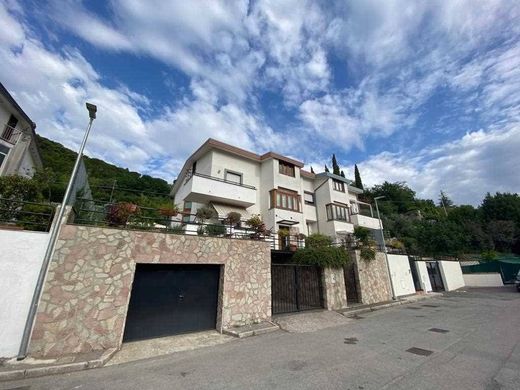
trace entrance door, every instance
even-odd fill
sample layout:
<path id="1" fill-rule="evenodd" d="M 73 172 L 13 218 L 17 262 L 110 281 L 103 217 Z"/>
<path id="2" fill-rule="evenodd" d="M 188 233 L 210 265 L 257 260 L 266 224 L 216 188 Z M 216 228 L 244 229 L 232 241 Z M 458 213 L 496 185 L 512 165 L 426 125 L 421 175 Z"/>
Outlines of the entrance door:
<path id="1" fill-rule="evenodd" d="M 417 269 L 417 265 L 415 261 L 411 260 L 413 259 L 409 257 L 409 263 L 414 285 L 416 291 L 422 291 L 422 289 L 418 273 Z"/>
<path id="2" fill-rule="evenodd" d="M 124 341 L 138 340 L 212 329 L 216 329 L 216 323 L 220 267 L 209 265 L 174 265 L 138 264 L 136 268 L 124 334 Z"/>
<path id="3" fill-rule="evenodd" d="M 359 303 L 360 301 L 357 285 L 356 269 L 354 262 L 349 262 L 344 268 L 344 275 L 346 291 L 347 299 L 347 304 L 354 303 Z"/>
<path id="4" fill-rule="evenodd" d="M 287 264 L 272 264 L 271 270 L 272 284 L 272 313 L 277 314 L 323 308 L 322 300 L 321 275 L 320 269 L 314 266 Z"/>
<path id="5" fill-rule="evenodd" d="M 434 291 L 444 291 L 444 286 L 440 272 L 438 264 L 438 262 L 434 261 L 432 262 L 426 262 L 426 264 L 433 292 Z"/>

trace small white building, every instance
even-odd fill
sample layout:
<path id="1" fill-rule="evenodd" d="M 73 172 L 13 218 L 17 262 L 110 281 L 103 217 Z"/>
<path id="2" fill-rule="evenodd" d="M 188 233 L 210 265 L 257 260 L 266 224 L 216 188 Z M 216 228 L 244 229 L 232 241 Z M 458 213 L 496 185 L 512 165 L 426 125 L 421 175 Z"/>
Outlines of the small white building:
<path id="1" fill-rule="evenodd" d="M 354 226 L 363 226 L 370 229 L 379 230 L 379 220 L 374 217 L 371 205 L 359 201 L 357 196 L 363 192 L 346 178 L 327 172 L 315 174 L 302 169 L 304 164 L 291 158 L 272 152 L 260 155 L 210 138 L 187 159 L 172 189 L 175 202 L 186 214 L 195 214 L 197 209 L 206 205 L 213 206 L 221 219 L 231 211 L 239 212 L 244 219 L 256 214 L 260 215 L 267 228 L 275 233 L 286 229 L 291 235 L 321 233 L 329 236 L 338 242 L 354 231 Z M 184 222 L 189 222 L 192 217 L 184 217 Z"/>
<path id="2" fill-rule="evenodd" d="M 0 82 L 0 176 L 12 175 L 15 174 L 27 177 L 32 177 L 36 169 L 42 168 L 42 160 L 36 142 L 35 130 L 36 126 L 9 93 L 4 86 Z"/>

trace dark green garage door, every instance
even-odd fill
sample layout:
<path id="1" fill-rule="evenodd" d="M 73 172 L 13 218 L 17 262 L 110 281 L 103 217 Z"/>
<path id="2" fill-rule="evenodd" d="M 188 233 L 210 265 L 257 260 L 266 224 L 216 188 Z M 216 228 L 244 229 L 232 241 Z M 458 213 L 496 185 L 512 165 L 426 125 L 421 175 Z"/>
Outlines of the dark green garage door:
<path id="1" fill-rule="evenodd" d="M 153 338 L 197 331 L 215 329 L 216 323 L 220 267 L 208 265 L 179 265 L 137 264 L 124 334 L 124 341 L 128 341 Z"/>

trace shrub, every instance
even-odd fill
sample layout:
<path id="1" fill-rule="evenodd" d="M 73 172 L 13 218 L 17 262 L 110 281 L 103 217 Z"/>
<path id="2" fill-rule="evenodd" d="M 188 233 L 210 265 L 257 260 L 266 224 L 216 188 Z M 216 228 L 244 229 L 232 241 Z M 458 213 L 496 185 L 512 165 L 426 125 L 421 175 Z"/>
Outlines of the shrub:
<path id="1" fill-rule="evenodd" d="M 212 218 L 216 217 L 216 213 L 214 209 L 212 207 L 208 206 L 203 206 L 196 211 L 196 217 L 200 222 L 204 223 L 204 221 Z"/>
<path id="2" fill-rule="evenodd" d="M 236 212 L 229 212 L 226 217 L 226 221 L 229 225 L 233 226 L 238 224 L 241 220 L 242 216 L 240 213 Z"/>
<path id="3" fill-rule="evenodd" d="M 122 226 L 126 225 L 131 215 L 138 215 L 140 212 L 140 207 L 132 203 L 124 202 L 113 204 L 108 206 L 108 210 L 106 215 L 106 219 L 110 227 L 111 226 Z"/>
<path id="4" fill-rule="evenodd" d="M 197 234 L 200 235 L 205 235 L 206 233 L 206 227 L 204 226 L 199 226 L 197 229 Z"/>
<path id="5" fill-rule="evenodd" d="M 360 248 L 360 256 L 362 260 L 369 261 L 374 260 L 376 255 L 376 251 L 372 248 L 368 246 L 364 246 Z"/>
<path id="6" fill-rule="evenodd" d="M 318 233 L 313 233 L 306 238 L 306 247 L 310 248 L 327 247 L 331 245 L 332 243 L 332 238 L 328 236 Z"/>
<path id="7" fill-rule="evenodd" d="M 206 225 L 204 230 L 207 235 L 212 236 L 221 236 L 225 234 L 226 234 L 226 228 L 224 225 L 218 224 L 209 224 L 211 225 Z"/>
<path id="8" fill-rule="evenodd" d="M 249 226 L 250 226 L 253 231 L 253 233 L 249 235 L 250 240 L 251 239 L 257 239 L 257 240 L 261 239 L 265 237 L 269 237 L 272 233 L 271 229 L 267 229 L 260 216 L 258 215 L 254 215 L 246 221 L 244 222 Z"/>
<path id="9" fill-rule="evenodd" d="M 364 227 L 358 226 L 357 225 L 354 229 L 354 235 L 356 239 L 357 239 L 363 244 L 367 245 L 370 241 L 371 233 L 369 229 Z"/>
<path id="10" fill-rule="evenodd" d="M 481 259 L 485 261 L 493 261 L 497 259 L 497 253 L 493 250 L 486 250 L 481 253 Z"/>
<path id="11" fill-rule="evenodd" d="M 298 264 L 313 265 L 324 267 L 340 268 L 347 264 L 350 260 L 349 253 L 344 249 L 340 247 L 324 246 L 320 247 L 310 247 L 299 249 L 293 254 L 293 261 Z"/>
<path id="12" fill-rule="evenodd" d="M 172 217 L 176 216 L 179 212 L 180 211 L 178 206 L 175 204 L 171 205 L 167 204 L 162 206 L 159 208 L 159 214 L 166 217 Z"/>
<path id="13" fill-rule="evenodd" d="M 169 233 L 176 234 L 183 234 L 184 232 L 184 227 L 181 225 L 174 225 L 169 227 L 165 230 Z"/>

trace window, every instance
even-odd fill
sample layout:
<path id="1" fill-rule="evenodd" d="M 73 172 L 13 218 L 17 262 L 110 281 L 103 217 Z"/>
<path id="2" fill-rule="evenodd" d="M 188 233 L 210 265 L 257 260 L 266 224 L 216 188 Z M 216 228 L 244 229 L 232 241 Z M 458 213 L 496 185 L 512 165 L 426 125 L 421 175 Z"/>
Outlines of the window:
<path id="1" fill-rule="evenodd" d="M 282 161 L 279 160 L 279 173 L 283 174 L 288 176 L 295 177 L 295 166 L 292 164 Z"/>
<path id="2" fill-rule="evenodd" d="M 4 160 L 6 159 L 7 155 L 8 154 L 10 149 L 3 145 L 0 145 L 0 168 L 2 165 Z"/>
<path id="3" fill-rule="evenodd" d="M 192 206 L 192 202 L 184 202 L 183 213 L 182 221 L 185 223 L 190 222 L 191 216 Z"/>
<path id="4" fill-rule="evenodd" d="M 315 201 L 314 197 L 314 193 L 305 191 L 304 194 L 304 200 L 305 204 L 312 205 L 314 205 Z"/>
<path id="5" fill-rule="evenodd" d="M 225 173 L 225 181 L 226 181 L 238 184 L 242 184 L 242 174 L 240 173 L 235 172 L 226 170 Z"/>
<path id="6" fill-rule="evenodd" d="M 338 180 L 333 179 L 333 186 L 334 190 L 342 192 L 346 192 L 345 191 L 344 183 Z"/>
<path id="7" fill-rule="evenodd" d="M 301 207 L 300 203 L 301 203 L 299 194 L 293 191 L 280 189 L 275 189 L 270 192 L 271 208 L 277 208 L 300 212 Z"/>
<path id="8" fill-rule="evenodd" d="M 330 220 L 349 221 L 349 216 L 348 209 L 346 205 L 338 204 L 327 204 L 326 207 L 327 215 L 327 219 Z"/>

